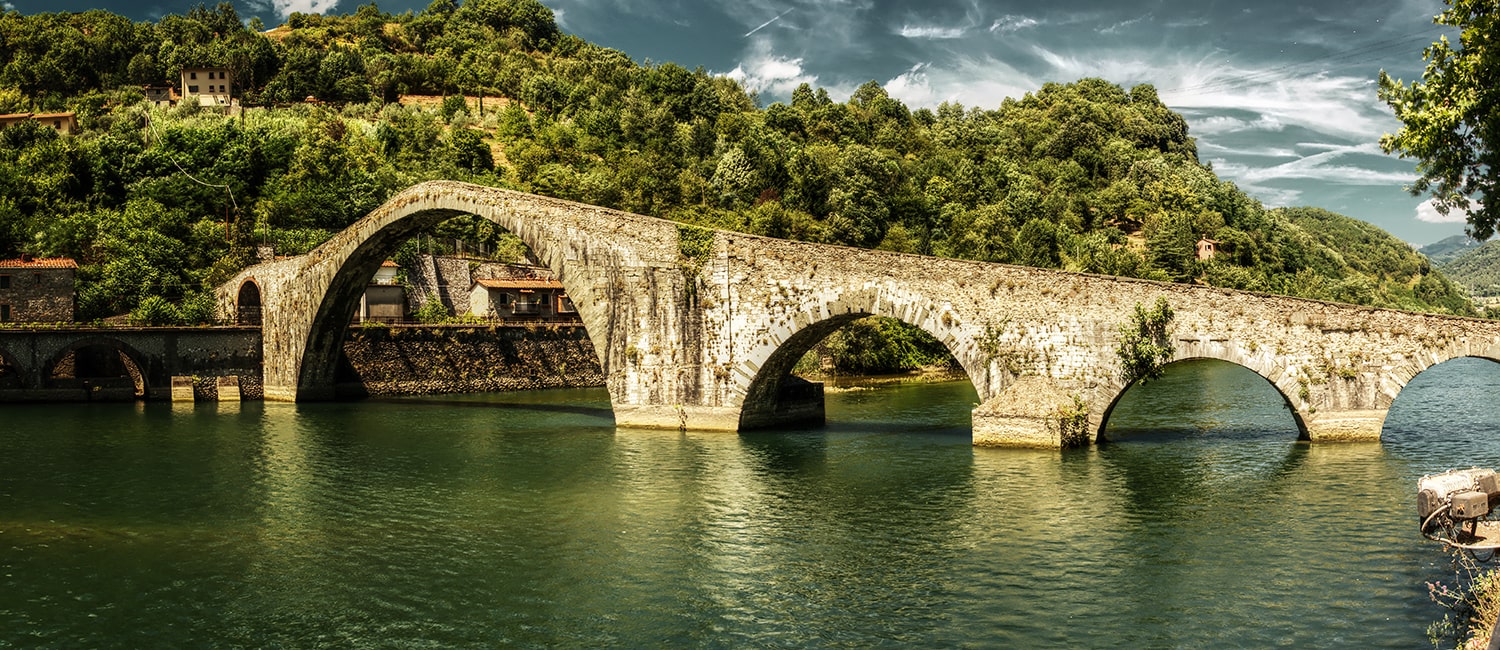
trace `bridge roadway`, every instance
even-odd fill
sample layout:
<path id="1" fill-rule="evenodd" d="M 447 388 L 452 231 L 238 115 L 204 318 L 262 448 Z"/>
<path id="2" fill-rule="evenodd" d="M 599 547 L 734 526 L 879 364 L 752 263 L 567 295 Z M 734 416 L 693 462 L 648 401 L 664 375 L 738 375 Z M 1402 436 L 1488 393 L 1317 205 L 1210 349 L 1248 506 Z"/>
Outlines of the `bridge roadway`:
<path id="1" fill-rule="evenodd" d="M 1116 349 L 1119 331 L 1137 304 L 1149 306 L 1163 296 L 1175 311 L 1175 359 L 1217 358 L 1252 370 L 1278 389 L 1306 440 L 1377 440 L 1387 410 L 1404 385 L 1429 366 L 1463 355 L 1500 359 L 1500 322 L 1379 309 L 1230 290 L 813 244 L 716 231 L 567 201 L 441 180 L 411 187 L 307 255 L 254 266 L 219 288 L 221 315 L 260 308 L 264 323 L 264 389 L 267 400 L 303 400 L 332 398 L 339 345 L 366 281 L 402 241 L 424 228 L 461 214 L 479 214 L 520 237 L 563 284 L 579 312 L 603 367 L 617 422 L 623 426 L 739 430 L 823 418 L 821 388 L 788 374 L 805 351 L 840 326 L 865 315 L 891 316 L 927 331 L 947 346 L 973 383 L 981 402 L 973 412 L 973 440 L 978 445 L 1061 447 L 1092 443 L 1125 388 Z"/>
<path id="2" fill-rule="evenodd" d="M 250 387 L 258 385 L 261 365 L 259 327 L 95 327 L 60 327 L 35 329 L 0 328 L 0 401 L 58 401 L 131 398 L 170 399 L 172 376 L 238 376 Z M 109 367 L 105 378 L 90 378 L 81 366 L 102 365 Z M 73 365 L 66 377 L 54 376 L 66 359 Z"/>

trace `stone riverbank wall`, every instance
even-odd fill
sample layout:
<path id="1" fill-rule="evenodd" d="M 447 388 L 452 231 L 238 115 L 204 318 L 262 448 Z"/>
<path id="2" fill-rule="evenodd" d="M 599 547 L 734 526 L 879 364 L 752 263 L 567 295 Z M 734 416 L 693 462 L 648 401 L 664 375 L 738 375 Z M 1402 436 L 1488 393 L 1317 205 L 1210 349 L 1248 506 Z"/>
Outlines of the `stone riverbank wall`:
<path id="1" fill-rule="evenodd" d="M 426 325 L 420 326 L 350 327 L 343 348 L 350 365 L 340 370 L 339 383 L 345 386 L 344 392 L 363 392 L 373 396 L 505 391 L 573 387 L 597 387 L 605 384 L 599 361 L 585 330 L 578 326 L 462 325 Z"/>

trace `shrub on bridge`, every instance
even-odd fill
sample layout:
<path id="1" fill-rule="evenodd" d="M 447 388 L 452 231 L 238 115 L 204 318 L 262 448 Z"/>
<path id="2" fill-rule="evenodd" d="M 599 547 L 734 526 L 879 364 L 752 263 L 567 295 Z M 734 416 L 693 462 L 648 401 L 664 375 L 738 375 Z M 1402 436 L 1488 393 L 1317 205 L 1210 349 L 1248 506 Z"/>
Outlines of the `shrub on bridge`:
<path id="1" fill-rule="evenodd" d="M 1159 297 L 1150 311 L 1137 302 L 1130 321 L 1119 328 L 1120 341 L 1117 347 L 1117 353 L 1120 360 L 1122 381 L 1127 385 L 1139 381 L 1143 381 L 1160 377 L 1163 365 L 1170 361 L 1175 352 L 1171 339 L 1173 312 L 1165 298 Z"/>

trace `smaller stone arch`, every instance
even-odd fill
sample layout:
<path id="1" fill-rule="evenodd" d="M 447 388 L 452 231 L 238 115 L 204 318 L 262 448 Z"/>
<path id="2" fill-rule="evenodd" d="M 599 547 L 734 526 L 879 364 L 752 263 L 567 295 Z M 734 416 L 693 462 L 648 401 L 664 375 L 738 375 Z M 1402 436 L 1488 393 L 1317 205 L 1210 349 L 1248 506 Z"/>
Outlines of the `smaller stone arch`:
<path id="1" fill-rule="evenodd" d="M 235 297 L 235 323 L 242 326 L 260 326 L 262 322 L 262 293 L 259 284 L 254 277 L 247 277 L 240 285 Z"/>
<path id="2" fill-rule="evenodd" d="M 1444 349 L 1416 355 L 1391 369 L 1382 383 L 1381 389 L 1387 407 L 1395 403 L 1401 393 L 1417 376 L 1438 365 L 1460 358 L 1475 358 L 1500 363 L 1500 346 L 1481 349 Z"/>
<path id="3" fill-rule="evenodd" d="M 775 323 L 767 331 L 764 339 L 750 350 L 747 360 L 740 364 L 743 397 L 738 405 L 740 410 L 739 430 L 744 430 L 804 422 L 822 422 L 824 415 L 821 385 L 803 380 L 791 374 L 791 370 L 804 354 L 836 330 L 860 318 L 875 316 L 892 318 L 922 330 L 940 341 L 962 368 L 976 390 L 982 391 L 988 386 L 977 383 L 975 361 L 957 341 L 954 330 L 960 326 L 946 311 L 917 296 L 895 296 L 870 288 L 859 288 L 842 293 L 832 300 L 807 305 L 771 318 Z"/>
<path id="4" fill-rule="evenodd" d="M 1253 372 L 1274 389 L 1291 415 L 1297 429 L 1298 440 L 1310 440 L 1310 435 L 1305 415 L 1288 394 L 1286 389 L 1270 377 L 1286 374 L 1279 370 L 1279 364 L 1269 357 L 1253 357 L 1241 353 L 1233 354 L 1207 354 L 1191 352 L 1184 354 L 1180 351 L 1165 367 L 1193 360 L 1212 360 L 1231 364 Z M 1114 379 L 1100 387 L 1100 394 L 1107 396 L 1107 405 L 1101 411 L 1097 421 L 1089 418 L 1095 444 L 1103 441 L 1105 429 L 1114 410 L 1127 392 L 1141 380 L 1126 383 Z"/>
<path id="5" fill-rule="evenodd" d="M 139 400 L 148 398 L 150 386 L 147 377 L 147 366 L 141 353 L 122 341 L 109 337 L 89 337 L 75 342 L 58 351 L 44 367 L 43 380 L 46 387 L 54 389 L 76 389 L 84 391 L 85 400 Z"/>

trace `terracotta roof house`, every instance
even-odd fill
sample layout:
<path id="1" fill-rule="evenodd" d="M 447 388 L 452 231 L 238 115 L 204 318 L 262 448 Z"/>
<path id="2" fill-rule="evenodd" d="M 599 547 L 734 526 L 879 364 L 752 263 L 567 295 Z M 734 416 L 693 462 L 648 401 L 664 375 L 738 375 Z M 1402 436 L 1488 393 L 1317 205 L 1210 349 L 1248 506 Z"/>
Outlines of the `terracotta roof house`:
<path id="1" fill-rule="evenodd" d="M 567 296 L 561 283 L 554 279 L 478 279 L 474 281 L 470 293 L 470 312 L 476 316 L 492 319 L 543 320 L 552 321 L 578 319 L 577 313 L 571 301 Z"/>
<path id="2" fill-rule="evenodd" d="M 0 115 L 0 130 L 27 121 L 35 121 L 52 128 L 63 134 L 68 135 L 76 133 L 78 129 L 76 114 L 72 112 L 63 112 L 59 113 L 21 113 Z"/>
<path id="3" fill-rule="evenodd" d="M 70 322 L 74 319 L 76 262 L 68 258 L 33 258 L 24 255 L 18 259 L 0 260 L 0 322 Z"/>

